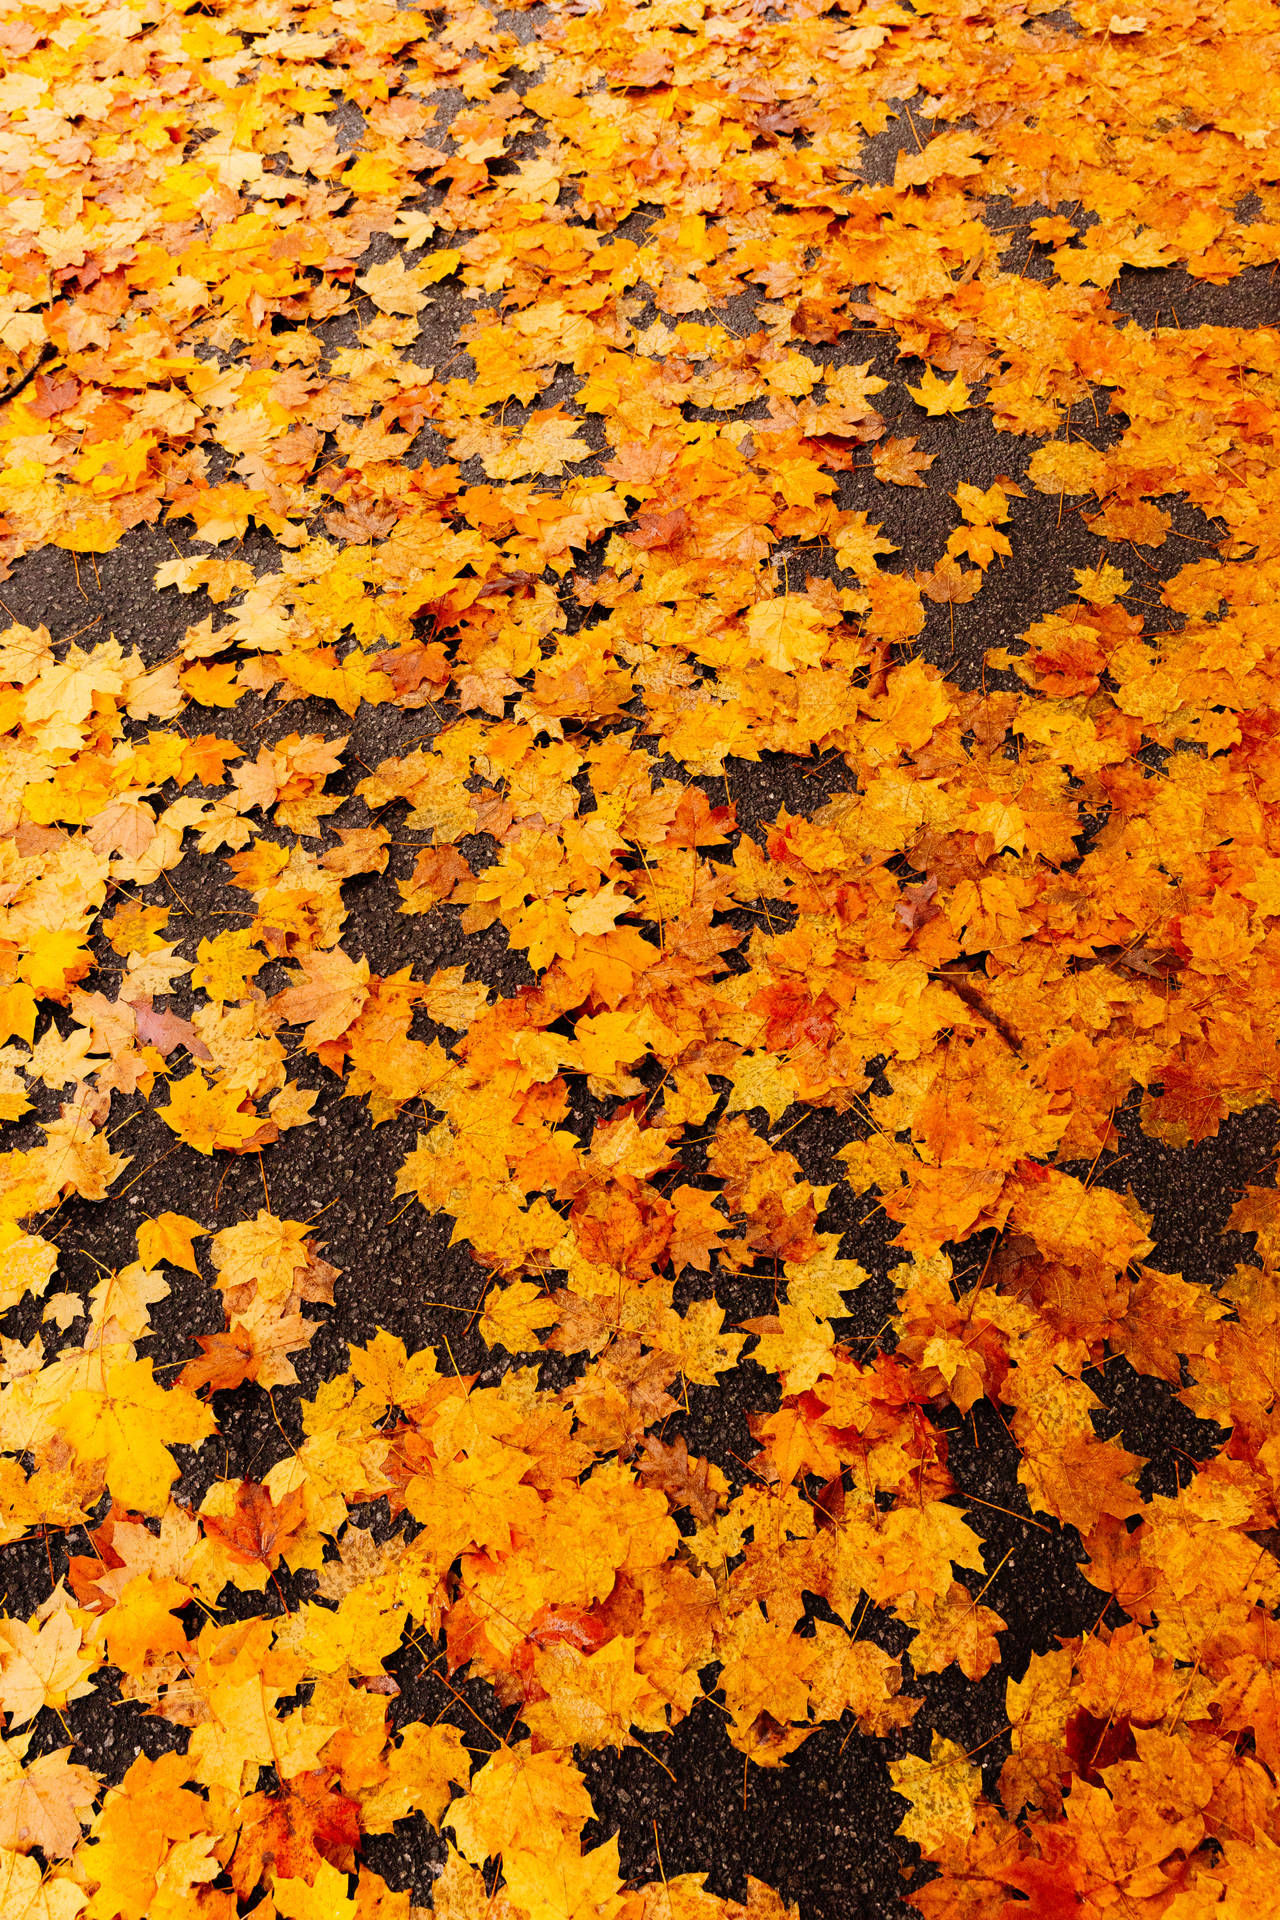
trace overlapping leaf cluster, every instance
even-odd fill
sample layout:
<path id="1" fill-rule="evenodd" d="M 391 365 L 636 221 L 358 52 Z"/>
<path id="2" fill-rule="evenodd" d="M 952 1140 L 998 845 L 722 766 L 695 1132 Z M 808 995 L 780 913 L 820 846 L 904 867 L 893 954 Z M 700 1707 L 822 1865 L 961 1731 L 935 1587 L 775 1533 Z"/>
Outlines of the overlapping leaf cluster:
<path id="1" fill-rule="evenodd" d="M 64 1541 L 66 1570 L 32 1615 L 0 1621 L 0 1885 L 5 1913 L 100 1920 L 408 1914 L 410 1899 L 359 1862 L 363 1839 L 420 1815 L 448 1836 L 436 1912 L 645 1920 L 782 1913 L 758 1882 L 741 1908 L 687 1875 L 624 1883 L 616 1838 L 588 1847 L 583 1753 L 660 1740 L 709 1693 L 745 1763 L 776 1768 L 825 1722 L 860 1740 L 910 1730 L 891 1777 L 932 1878 L 912 1898 L 926 1916 L 1071 1912 L 1193 1919 L 1268 1911 L 1280 1876 L 1275 1559 L 1280 1212 L 1272 1186 L 1249 1187 L 1231 1218 L 1258 1251 L 1220 1290 L 1152 1267 L 1153 1221 L 1106 1175 L 1122 1108 L 1173 1149 L 1276 1097 L 1280 942 L 1279 332 L 1130 324 L 1108 295 L 1124 268 L 1177 266 L 1215 287 L 1277 256 L 1277 15 L 1259 0 L 1153 0 L 1139 13 L 970 0 L 572 5 L 498 17 L 482 6 L 24 4 L 0 26 L 0 341 L 7 356 L 0 508 L 6 562 L 52 543 L 87 567 L 145 522 L 193 535 L 157 573 L 157 592 L 206 596 L 175 657 L 148 660 L 69 620 L 0 634 L 4 737 L 0 1106 L 39 1136 L 0 1159 L 3 1338 L 0 1530 Z M 289 1388 L 339 1277 L 307 1221 L 159 1214 L 86 1299 L 55 1284 L 67 1198 L 118 1204 L 130 1158 L 112 1128 L 144 1101 L 170 1130 L 177 1156 L 262 1153 L 310 1119 L 326 1074 L 383 1122 L 420 1102 L 425 1120 L 397 1183 L 406 1203 L 447 1215 L 485 1273 L 479 1329 L 511 1366 L 486 1385 L 442 1362 L 428 1309 L 419 1352 L 382 1332 L 301 1403 L 301 1440 L 258 1482 L 215 1439 L 223 1393 Z M 975 1759 L 917 1723 L 922 1675 L 985 1676 L 1002 1657 L 980 1518 L 948 1470 L 947 1428 L 985 1399 L 1012 1434 L 1030 1516 L 1078 1531 L 1101 1620 L 1008 1680 L 1009 1754 L 989 1795 Z M 925 658 L 927 621 L 962 624 L 1039 492 L 1109 545 L 968 684 Z M 531 983 L 500 995 L 464 967 L 379 973 L 346 924 L 405 834 L 419 847 L 400 910 L 500 930 Z M 896 1226 L 892 1324 L 856 1345 L 836 1333 L 864 1281 L 784 1135 L 815 1107 L 845 1117 L 844 1180 Z M 1139 1457 L 1099 1433 L 1088 1373 L 1117 1355 L 1223 1434 L 1175 1495 L 1142 1497 Z M 883 527 L 960 416 L 1007 436 L 1009 476 L 959 484 L 943 551 L 900 551 Z M 745 1483 L 663 1436 L 691 1386 L 714 1387 L 747 1355 L 775 1379 Z M 51 1734 L 104 1684 L 182 1734 L 108 1786 Z M 474 1768 L 462 1711 L 428 1725 L 398 1714 L 389 1660 L 429 1639 L 448 1706 L 460 1671 L 493 1687 L 507 1730 Z M 834 797 L 742 831 L 722 775 L 773 754 L 846 769 Z M 165 1373 L 145 1353 L 167 1268 L 207 1278 L 225 1317 Z M 194 941 L 160 900 L 184 856 L 217 874 L 228 924 Z M 884 337 L 917 361 L 914 434 L 883 416 L 871 354 Z M 344 720 L 387 707 L 398 749 L 350 781 Z M 249 735 L 239 701 L 320 701 L 321 730 Z M 770 1275 L 776 1311 L 732 1325 L 716 1286 Z M 874 183 L 885 130 L 903 130 L 891 178 Z"/>

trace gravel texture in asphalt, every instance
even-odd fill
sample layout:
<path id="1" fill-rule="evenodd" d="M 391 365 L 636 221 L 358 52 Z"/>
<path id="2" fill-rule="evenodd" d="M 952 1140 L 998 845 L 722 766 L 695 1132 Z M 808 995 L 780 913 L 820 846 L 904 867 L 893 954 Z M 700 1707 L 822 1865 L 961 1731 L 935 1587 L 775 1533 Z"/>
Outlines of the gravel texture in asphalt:
<path id="1" fill-rule="evenodd" d="M 465 1246 L 450 1246 L 451 1222 L 395 1199 L 395 1175 L 420 1126 L 416 1110 L 371 1129 L 365 1107 L 305 1057 L 290 1069 L 318 1094 L 313 1125 L 294 1129 L 265 1158 L 171 1154 L 172 1136 L 142 1101 L 122 1106 L 135 1178 L 122 1201 L 65 1204 L 58 1220 L 62 1284 L 87 1291 L 100 1270 L 129 1263 L 138 1221 L 169 1207 L 215 1226 L 249 1216 L 268 1198 L 276 1215 L 315 1222 L 325 1257 L 341 1270 L 335 1305 L 297 1364 L 302 1387 L 269 1395 L 251 1383 L 216 1397 L 220 1436 L 186 1464 L 181 1493 L 190 1502 L 228 1471 L 260 1479 L 297 1437 L 296 1401 L 345 1366 L 346 1347 L 385 1327 L 413 1348 L 445 1342 L 456 1368 L 491 1382 L 509 1362 L 485 1347 L 470 1317 L 485 1279 Z M 779 1770 L 744 1769 L 714 1704 L 702 1703 L 662 1745 L 663 1767 L 642 1750 L 592 1752 L 584 1762 L 599 1821 L 587 1844 L 618 1831 L 624 1876 L 706 1872 L 710 1891 L 740 1898 L 751 1874 L 800 1904 L 806 1920 L 899 1915 L 915 1869 L 883 1762 L 908 1750 L 908 1734 L 877 1740 L 821 1729 Z M 925 1699 L 919 1722 L 978 1750 L 990 1785 L 1006 1756 L 1004 1686 L 1028 1660 L 1099 1620 L 1098 1591 L 1083 1579 L 1073 1530 L 1034 1519 L 1016 1478 L 1017 1454 L 995 1411 L 982 1401 L 969 1422 L 949 1416 L 950 1464 L 962 1491 L 983 1505 L 988 1564 L 1000 1567 L 984 1598 L 1008 1620 L 1001 1665 L 977 1685 L 952 1670 L 914 1683 Z M 1154 1264 L 1208 1285 L 1229 1271 L 1248 1243 L 1223 1233 L 1236 1193 L 1273 1156 L 1276 1116 L 1257 1109 L 1229 1120 L 1213 1140 L 1175 1154 L 1144 1136 L 1127 1112 L 1118 1116 L 1124 1147 L 1097 1174 L 1156 1214 Z M 156 661 L 169 657 L 205 603 L 154 589 L 155 568 L 177 549 L 196 552 L 178 525 L 140 526 L 93 563 L 50 548 L 18 561 L 2 593 L 13 619 L 65 637 L 93 622 Z M 983 410 L 925 425 L 904 391 L 922 363 L 897 358 L 894 338 L 867 330 L 815 351 L 834 365 L 870 361 L 889 386 L 876 402 L 890 424 L 905 414 L 935 461 L 925 489 L 874 489 L 865 473 L 841 475 L 840 505 L 873 506 L 887 536 L 925 567 L 938 559 L 954 522 L 949 496 L 959 481 L 1020 480 L 1031 443 L 995 431 Z M 930 604 L 921 653 L 964 689 L 1001 684 L 983 658 L 1073 592 L 1073 569 L 1096 564 L 1102 548 L 1072 505 L 1027 489 L 1011 559 L 991 572 L 979 600 L 955 611 Z M 422 918 L 401 916 L 394 882 L 412 872 L 415 835 L 397 831 L 387 872 L 348 883 L 346 946 L 380 971 L 464 966 L 502 995 L 533 979 L 522 953 L 508 951 L 501 926 L 468 937 L 447 905 Z M 872 1276 L 838 1335 L 869 1350 L 891 1309 L 892 1226 L 841 1185 L 836 1152 L 853 1136 L 853 1116 L 797 1109 L 788 1144 L 811 1181 L 835 1184 L 825 1223 Z M 1090 1379 L 1105 1408 L 1098 1428 L 1149 1459 L 1143 1491 L 1175 1491 L 1180 1463 L 1205 1457 L 1219 1438 L 1164 1386 L 1118 1361 Z M 351 733 L 345 780 L 434 732 L 433 711 L 363 707 L 349 723 L 317 701 L 282 705 L 251 695 L 217 718 L 217 731 L 253 750 L 292 732 Z M 1275 285 L 1258 269 L 1217 288 L 1177 270 L 1125 269 L 1110 298 L 1138 324 L 1274 324 Z M 740 1487 L 752 1445 L 745 1417 L 771 1405 L 777 1382 L 747 1361 L 712 1387 L 694 1387 L 668 1427 Z M 772 754 L 702 782 L 713 805 L 731 797 L 746 832 L 788 810 L 809 813 L 851 780 L 840 757 L 821 767 Z M 164 1721 L 113 1703 L 105 1686 L 78 1710 L 77 1737 L 88 1765 L 117 1779 L 137 1751 L 157 1754 L 182 1736 Z M 221 1305 L 204 1278 L 175 1274 L 172 1295 L 153 1310 L 156 1366 L 188 1359 L 193 1335 L 221 1327 Z M 219 927 L 220 891 L 204 861 L 192 854 L 142 895 L 169 908 L 186 952 Z M 420 1817 L 368 1842 L 364 1857 L 392 1883 L 427 1901 L 444 1844 Z M 64 1569 L 61 1546 L 37 1538 L 5 1549 L 2 1585 L 10 1615 L 29 1613 Z M 408 1648 L 395 1661 L 397 1722 L 446 1714 L 484 1744 L 473 1720 L 434 1687 L 424 1653 Z M 446 285 L 427 314 L 416 356 L 433 365 L 448 360 L 465 303 Z M 718 1289 L 730 1324 L 770 1310 L 770 1284 L 736 1275 Z M 1164 578 L 1193 550 L 1175 539 L 1136 557 L 1134 571 Z M 901 124 L 895 121 L 869 152 L 866 177 L 891 177 Z M 1073 409 L 1095 440 L 1119 430 L 1100 393 Z M 1213 531 L 1185 502 L 1172 502 L 1176 531 L 1194 541 Z M 269 539 L 250 533 L 238 551 L 261 571 L 277 564 Z M 53 1102 L 8 1130 L 10 1146 L 33 1144 Z M 483 1683 L 458 1681 L 469 1704 L 492 1722 L 497 1710 Z M 990 205 L 991 225 L 1024 224 L 1042 209 Z M 10 1334 L 29 1340 L 39 1322 L 36 1302 L 11 1316 Z M 906 1633 L 889 1620 L 866 1630 L 897 1653 Z M 312 1576 L 281 1573 L 290 1604 L 312 1591 Z M 443 449 L 424 428 L 409 458 L 439 460 Z M 360 826 L 368 811 L 354 799 L 338 820 Z M 351 337 L 347 321 L 324 328 L 335 347 Z M 259 977 L 269 991 L 287 981 L 278 964 Z M 527 36 L 537 19 L 525 13 L 503 21 Z M 572 573 L 557 585 L 576 620 Z M 593 1102 L 581 1093 L 575 1118 L 590 1122 Z M 365 263 L 390 254 L 380 239 Z"/>

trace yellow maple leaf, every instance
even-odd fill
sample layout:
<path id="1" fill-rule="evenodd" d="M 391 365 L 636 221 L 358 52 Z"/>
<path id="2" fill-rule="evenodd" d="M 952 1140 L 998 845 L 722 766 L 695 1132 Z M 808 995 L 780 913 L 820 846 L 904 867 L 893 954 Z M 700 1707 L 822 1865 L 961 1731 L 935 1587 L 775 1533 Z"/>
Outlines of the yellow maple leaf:
<path id="1" fill-rule="evenodd" d="M 482 465 L 489 478 L 511 481 L 535 474 L 558 476 L 564 473 L 566 466 L 591 457 L 591 447 L 577 433 L 577 421 L 557 408 L 533 412 L 527 426 L 516 436 L 482 457 Z"/>
<path id="2" fill-rule="evenodd" d="M 185 1144 L 204 1154 L 211 1154 L 216 1149 L 243 1150 L 262 1129 L 263 1123 L 250 1104 L 245 1104 L 244 1090 L 218 1081 L 210 1082 L 198 1068 L 181 1080 L 171 1083 L 169 1104 L 159 1110 L 160 1116 Z"/>
<path id="3" fill-rule="evenodd" d="M 92 954 L 78 934 L 66 931 L 47 931 L 36 936 L 20 957 L 18 965 L 19 978 L 27 983 L 36 997 L 65 1003 L 71 986 L 89 972 L 93 962 Z"/>
<path id="4" fill-rule="evenodd" d="M 8 1920 L 72 1920 L 84 1910 L 88 1897 L 83 1888 L 69 1879 L 58 1876 L 46 1879 L 37 1861 L 26 1855 L 0 1847 L 0 1906 Z"/>
<path id="5" fill-rule="evenodd" d="M 970 407 L 969 389 L 961 375 L 957 373 L 949 384 L 940 377 L 932 366 L 927 366 L 918 387 L 907 386 L 905 391 L 932 417 L 955 414 Z"/>
<path id="6" fill-rule="evenodd" d="M 165 1389 L 154 1379 L 151 1360 L 120 1360 L 105 1368 L 101 1389 L 83 1388 L 72 1393 L 57 1416 L 58 1428 L 83 1459 L 102 1462 L 107 1486 L 121 1503 L 143 1513 L 162 1514 L 179 1469 L 169 1448 L 171 1444 L 197 1445 L 216 1429 L 212 1411 L 184 1388 Z"/>
<path id="7" fill-rule="evenodd" d="M 725 1112 L 742 1111 L 757 1107 L 764 1108 L 771 1125 L 776 1125 L 786 1110 L 797 1099 L 798 1083 L 788 1065 L 771 1052 L 741 1053 L 733 1064 L 731 1096 L 726 1105 Z"/>
<path id="8" fill-rule="evenodd" d="M 616 1834 L 599 1847 L 578 1855 L 569 1849 L 522 1851 L 504 1856 L 504 1872 L 508 1893 L 514 1905 L 535 1920 L 581 1920 L 589 1914 L 593 1920 L 613 1920 L 625 1907 L 627 1896 L 620 1877 L 618 1842 Z"/>
<path id="9" fill-rule="evenodd" d="M 30 1625 L 20 1620 L 0 1619 L 0 1703 L 11 1716 L 11 1725 L 17 1727 L 34 1718 L 44 1705 L 61 1711 L 69 1702 L 93 1691 L 87 1675 L 99 1665 L 99 1655 L 93 1647 L 85 1648 L 83 1631 L 65 1606 L 56 1608 L 40 1625 Z"/>
<path id="10" fill-rule="evenodd" d="M 784 673 L 794 672 L 798 667 L 816 667 L 821 662 L 828 640 L 828 623 L 807 595 L 797 594 L 758 603 L 750 608 L 743 622 L 754 649 L 767 666 Z"/>
<path id="11" fill-rule="evenodd" d="M 450 1800 L 450 1784 L 467 1786 L 472 1768 L 459 1729 L 438 1723 L 434 1725 L 412 1724 L 406 1727 L 399 1743 L 386 1753 L 387 1776 L 362 1802 L 361 1824 L 366 1833 L 390 1832 L 395 1821 L 421 1810 L 437 1831 Z"/>
<path id="12" fill-rule="evenodd" d="M 974 1829 L 976 1803 L 982 1787 L 981 1769 L 970 1761 L 962 1746 L 933 1732 L 929 1760 L 912 1755 L 888 1765 L 895 1790 L 911 1803 L 897 1831 L 918 1844 L 926 1858 L 937 1858 L 963 1842 Z"/>
<path id="13" fill-rule="evenodd" d="M 193 1240 L 208 1232 L 194 1220 L 171 1211 L 164 1211 L 155 1217 L 140 1224 L 137 1231 L 138 1258 L 145 1267 L 151 1268 L 163 1262 L 196 1273 L 200 1272 L 193 1251 Z"/>
<path id="14" fill-rule="evenodd" d="M 0 1847 L 28 1854 L 36 1846 L 50 1859 L 66 1858 L 73 1853 L 81 1838 L 81 1824 L 97 1793 L 98 1781 L 88 1768 L 70 1762 L 70 1746 L 38 1756 L 25 1765 L 30 1734 L 0 1742 Z"/>
<path id="15" fill-rule="evenodd" d="M 535 1752 L 527 1740 L 502 1747 L 473 1775 L 468 1793 L 449 1807 L 442 1824 L 451 1830 L 462 1855 L 481 1867 L 489 1858 L 521 1851 L 539 1854 L 565 1840 L 574 1841 L 595 1812 L 582 1775 L 567 1753 L 548 1750 Z"/>
<path id="16" fill-rule="evenodd" d="M 424 283 L 421 268 L 409 271 L 398 254 L 383 264 L 372 267 L 357 278 L 356 284 L 368 294 L 380 312 L 416 316 L 426 304 L 426 297 L 421 290 Z"/>

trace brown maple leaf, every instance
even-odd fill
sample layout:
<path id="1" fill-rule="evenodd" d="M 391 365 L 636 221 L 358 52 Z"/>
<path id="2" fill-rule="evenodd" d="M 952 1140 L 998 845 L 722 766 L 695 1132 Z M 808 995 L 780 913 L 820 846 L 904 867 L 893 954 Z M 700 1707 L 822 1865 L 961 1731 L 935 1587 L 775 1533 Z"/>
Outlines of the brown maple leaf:
<path id="1" fill-rule="evenodd" d="M 672 62 L 669 55 L 655 48 L 641 48 L 628 63 L 611 69 L 607 76 L 611 85 L 626 89 L 648 89 L 670 81 L 673 73 Z"/>
<path id="2" fill-rule="evenodd" d="M 897 916 L 908 932 L 914 932 L 931 919 L 936 918 L 939 910 L 933 903 L 939 884 L 937 877 L 926 873 L 924 880 L 903 885 L 901 892 L 902 896 L 895 909 Z"/>
<path id="3" fill-rule="evenodd" d="M 795 132 L 802 124 L 800 116 L 789 107 L 772 105 L 760 108 L 746 123 L 749 130 L 775 144 L 780 136 Z"/>
<path id="4" fill-rule="evenodd" d="M 843 336 L 848 326 L 847 309 L 842 299 L 829 296 L 807 295 L 798 300 L 791 318 L 791 333 L 793 337 L 816 343 L 833 344 Z"/>
<path id="5" fill-rule="evenodd" d="M 250 1379 L 264 1386 L 295 1385 L 298 1378 L 287 1356 L 308 1346 L 318 1324 L 295 1313 L 250 1328 L 238 1322 L 220 1333 L 195 1336 L 202 1355 L 188 1362 L 178 1377 L 179 1383 L 193 1392 L 207 1386 L 214 1391 L 233 1388 Z"/>
<path id="6" fill-rule="evenodd" d="M 440 643 L 434 642 L 425 646 L 411 646 L 378 655 L 373 664 L 391 679 L 400 705 L 414 707 L 428 704 L 430 696 L 428 688 L 439 693 L 447 684 L 453 670 L 446 651 Z"/>
<path id="7" fill-rule="evenodd" d="M 228 1520 L 204 1514 L 202 1521 L 205 1533 L 219 1540 L 233 1555 L 251 1564 L 259 1564 L 273 1572 L 293 1537 L 305 1523 L 302 1492 L 296 1489 L 287 1494 L 278 1505 L 263 1485 L 246 1479 L 242 1480 L 236 1494 L 235 1512 Z"/>
<path id="8" fill-rule="evenodd" d="M 342 513 L 330 512 L 324 516 L 326 528 L 337 539 L 344 542 L 368 543 L 386 538 L 399 520 L 398 508 L 369 501 L 351 501 Z"/>
<path id="9" fill-rule="evenodd" d="M 951 556 L 944 556 L 932 571 L 916 570 L 914 578 L 928 598 L 938 603 L 964 604 L 974 599 L 982 584 L 982 576 L 978 571 L 962 569 Z"/>
<path id="10" fill-rule="evenodd" d="M 149 995 L 132 1002 L 136 1016 L 138 1040 L 144 1045 L 151 1045 L 167 1057 L 180 1047 L 185 1047 L 194 1059 L 210 1060 L 212 1055 L 192 1023 L 171 1011 L 155 1009 Z"/>
<path id="11" fill-rule="evenodd" d="M 344 1872 L 352 1869 L 361 1838 L 359 1802 L 336 1790 L 331 1769 L 319 1769 L 299 1774 L 282 1784 L 280 1792 L 252 1794 L 243 1804 L 240 1834 L 229 1869 L 238 1897 L 245 1900 L 260 1883 L 272 1884 L 277 1878 L 314 1881 L 323 1860 Z"/>
<path id="12" fill-rule="evenodd" d="M 669 1446 L 653 1434 L 645 1436 L 643 1456 L 638 1465 L 638 1471 L 647 1484 L 653 1485 L 666 1494 L 673 1511 L 686 1507 L 700 1523 L 709 1523 L 724 1502 L 724 1496 L 710 1484 L 710 1463 L 705 1459 L 690 1461 L 686 1442 L 680 1435 Z"/>
<path id="13" fill-rule="evenodd" d="M 52 418 L 74 406 L 81 392 L 81 384 L 74 374 L 64 371 L 52 374 L 37 374 L 35 381 L 35 395 L 27 403 L 28 410 L 40 418 Z"/>
<path id="14" fill-rule="evenodd" d="M 936 456 L 917 451 L 917 437 L 893 437 L 873 447 L 872 460 L 876 478 L 882 482 L 905 486 L 922 487 L 926 483 L 918 476 L 932 465 Z"/>
<path id="15" fill-rule="evenodd" d="M 687 535 L 691 526 L 689 515 L 682 506 L 665 511 L 655 504 L 643 508 L 627 537 L 639 550 L 652 551 L 670 548 Z"/>

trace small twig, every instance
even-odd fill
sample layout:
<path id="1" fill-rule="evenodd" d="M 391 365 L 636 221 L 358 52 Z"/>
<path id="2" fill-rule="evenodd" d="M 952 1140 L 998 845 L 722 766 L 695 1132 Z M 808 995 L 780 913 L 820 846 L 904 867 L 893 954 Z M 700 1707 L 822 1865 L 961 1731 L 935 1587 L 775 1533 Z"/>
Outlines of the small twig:
<path id="1" fill-rule="evenodd" d="M 6 388 L 0 391 L 0 404 L 4 404 L 23 390 L 35 376 L 40 369 L 56 356 L 56 350 L 52 342 L 46 342 L 33 364 Z"/>
<path id="2" fill-rule="evenodd" d="M 992 1502 L 984 1500 L 966 1491 L 960 1496 L 967 1502 L 979 1505 L 994 1511 L 1000 1512 L 1025 1524 L 1047 1533 L 1052 1533 L 1052 1529 L 1027 1516 Z"/>

